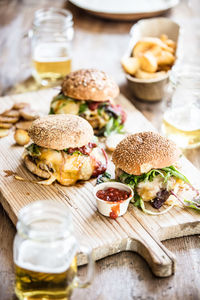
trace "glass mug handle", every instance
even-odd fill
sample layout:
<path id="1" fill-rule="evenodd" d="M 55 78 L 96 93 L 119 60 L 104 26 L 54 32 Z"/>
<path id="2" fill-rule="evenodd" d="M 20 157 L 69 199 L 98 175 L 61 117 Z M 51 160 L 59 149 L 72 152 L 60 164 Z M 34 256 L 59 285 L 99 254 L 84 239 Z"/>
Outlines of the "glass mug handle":
<path id="1" fill-rule="evenodd" d="M 87 257 L 88 266 L 87 267 L 87 274 L 85 279 L 83 280 L 82 280 L 79 278 L 77 278 L 77 287 L 80 288 L 86 288 L 91 283 L 94 276 L 94 261 L 92 257 L 92 251 L 86 247 L 84 246 L 80 246 L 80 252 L 86 255 Z"/>

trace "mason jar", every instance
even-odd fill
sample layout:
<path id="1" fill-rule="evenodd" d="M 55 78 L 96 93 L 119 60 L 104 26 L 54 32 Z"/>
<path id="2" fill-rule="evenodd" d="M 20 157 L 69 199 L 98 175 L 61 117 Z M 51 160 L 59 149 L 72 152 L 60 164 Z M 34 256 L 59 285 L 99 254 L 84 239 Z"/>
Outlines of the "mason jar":
<path id="1" fill-rule="evenodd" d="M 74 34 L 73 24 L 73 20 L 72 15 L 70 11 L 64 9 L 54 8 L 45 8 L 36 11 L 34 17 L 32 28 L 29 32 L 29 37 L 31 40 L 32 71 L 34 77 L 38 83 L 45 86 L 54 84 L 56 82 L 63 79 L 71 70 L 72 52 L 72 42 Z"/>
<path id="2" fill-rule="evenodd" d="M 165 135 L 176 143 L 180 148 L 184 149 L 188 149 L 195 148 L 200 146 L 200 65 L 196 65 L 186 64 L 179 64 L 173 68 L 170 76 L 170 80 L 165 95 L 163 120 L 162 125 L 162 131 Z"/>
<path id="3" fill-rule="evenodd" d="M 20 300 L 31 299 L 58 299 L 66 300 L 70 299 L 72 292 L 75 287 L 83 287 L 88 284 L 92 277 L 93 263 L 90 252 L 86 249 L 82 250 L 78 245 L 77 241 L 73 233 L 73 229 L 71 215 L 64 205 L 51 201 L 36 201 L 22 208 L 18 216 L 17 229 L 17 233 L 14 240 L 14 260 L 16 281 L 15 286 L 15 293 Z M 89 277 L 86 282 L 80 282 L 77 278 L 77 251 L 85 252 L 88 258 L 88 271 Z"/>

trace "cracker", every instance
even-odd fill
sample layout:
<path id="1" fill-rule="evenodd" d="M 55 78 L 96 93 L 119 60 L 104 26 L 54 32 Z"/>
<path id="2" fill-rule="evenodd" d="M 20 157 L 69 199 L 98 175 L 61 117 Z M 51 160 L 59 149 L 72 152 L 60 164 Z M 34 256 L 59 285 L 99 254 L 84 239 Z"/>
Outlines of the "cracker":
<path id="1" fill-rule="evenodd" d="M 16 124 L 16 128 L 19 129 L 28 130 L 30 127 L 32 123 L 32 121 L 21 121 L 17 123 Z"/>
<path id="2" fill-rule="evenodd" d="M 19 117 L 20 115 L 18 110 L 11 109 L 13 110 L 6 111 L 3 115 L 3 116 L 10 117 Z"/>
<path id="3" fill-rule="evenodd" d="M 19 112 L 21 116 L 22 117 L 26 120 L 34 120 L 38 118 L 38 116 L 35 111 L 34 111 L 28 107 L 26 107 L 20 110 L 19 111 Z"/>
<path id="4" fill-rule="evenodd" d="M 7 136 L 9 133 L 9 129 L 0 129 L 0 138 Z"/>
<path id="5" fill-rule="evenodd" d="M 31 105 L 29 103 L 23 102 L 18 102 L 20 103 L 15 103 L 13 107 L 13 109 L 20 110 L 18 109 L 23 109 L 24 107 L 28 107 Z"/>
<path id="6" fill-rule="evenodd" d="M 12 117 L 0 116 L 0 123 L 12 123 L 12 124 L 17 122 L 17 121 L 20 119 L 16 117 Z"/>
<path id="7" fill-rule="evenodd" d="M 11 123 L 2 123 L 1 121 L 0 126 L 1 130 L 3 128 L 4 129 L 8 129 L 12 127 L 14 125 Z"/>

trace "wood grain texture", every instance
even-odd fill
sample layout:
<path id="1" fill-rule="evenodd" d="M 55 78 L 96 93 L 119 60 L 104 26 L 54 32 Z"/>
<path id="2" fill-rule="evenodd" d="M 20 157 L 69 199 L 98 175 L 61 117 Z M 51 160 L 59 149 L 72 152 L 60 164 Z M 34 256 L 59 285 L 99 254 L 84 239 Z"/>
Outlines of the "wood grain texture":
<path id="1" fill-rule="evenodd" d="M 134 252 L 125 252 L 110 256 L 97 262 L 96 275 L 93 283 L 88 289 L 77 289 L 72 296 L 72 300 L 125 300 L 158 300 L 162 299 L 169 300 L 198 300 L 200 293 L 199 280 L 200 268 L 200 239 L 197 235 L 164 241 L 163 244 L 176 255 L 176 275 L 166 278 L 155 278 L 144 260 Z M 119 61 L 126 49 L 129 39 L 129 31 L 133 23 L 129 22 L 108 21 L 93 17 L 67 4 L 67 8 L 73 12 L 76 33 L 75 35 L 73 57 L 73 69 L 84 67 L 95 67 L 100 68 L 113 75 L 123 93 L 145 116 L 159 131 L 164 109 L 163 102 L 151 104 L 135 100 L 127 85 Z M 7 87 L 23 81 L 30 73 L 30 67 L 21 73 L 21 60 L 24 56 L 21 51 L 21 43 L 17 43 L 14 52 L 12 41 L 16 32 L 26 32 L 31 22 L 35 9 L 45 6 L 61 6 L 66 1 L 43 0 L 39 1 L 33 0 L 0 0 L 0 65 L 0 93 L 5 92 Z M 13 299 L 13 278 L 12 243 L 16 230 L 7 215 L 0 205 L 0 299 L 7 300 Z M 166 16 L 180 23 L 183 27 L 183 46 L 188 57 L 194 49 L 199 49 L 199 39 L 197 35 L 199 31 L 200 0 L 181 0 L 180 4 Z M 200 168 L 200 154 L 199 149 L 184 151 L 187 157 L 196 167 Z M 27 90 L 27 86 L 21 85 L 9 92 Z M 87 267 L 80 267 L 80 274 L 84 277 Z M 21 39 L 18 33 L 16 39 Z M 19 23 L 19 19 L 24 20 Z"/>
<path id="2" fill-rule="evenodd" d="M 75 233 L 80 243 L 85 245 L 91 248 L 93 252 L 93 259 L 98 260 L 109 255 L 123 251 L 133 251 L 137 252 L 146 259 L 155 275 L 162 277 L 166 277 L 174 274 L 175 262 L 175 258 L 160 242 L 160 240 L 200 233 L 200 215 L 195 211 L 188 209 L 175 208 L 165 215 L 157 216 L 152 216 L 146 215 L 132 205 L 130 205 L 128 211 L 124 216 L 114 220 L 102 216 L 97 212 L 96 203 L 93 193 L 94 180 L 78 184 L 72 187 L 65 187 L 56 183 L 50 186 L 37 185 L 31 182 L 18 181 L 12 176 L 5 176 L 4 171 L 8 170 L 12 171 L 21 177 L 30 180 L 36 179 L 24 166 L 21 159 L 23 148 L 13 144 L 13 138 L 11 135 L 0 140 L 1 153 L 0 156 L 0 168 L 1 183 L 0 187 L 2 204 L 12 221 L 16 223 L 18 211 L 25 205 L 37 200 L 52 200 L 64 203 L 72 212 L 75 229 Z M 29 102 L 34 109 L 44 114 L 48 113 L 50 100 L 58 92 L 54 89 L 4 97 L 4 101 L 11 99 L 15 102 L 23 101 Z M 148 130 L 154 130 L 152 126 L 134 106 L 124 97 L 121 94 L 116 101 L 124 107 L 128 116 L 126 126 L 129 132 L 134 132 Z M 183 169 L 183 173 L 189 178 L 194 186 L 198 186 L 200 177 L 198 170 L 188 161 L 183 157 L 180 163 Z M 86 257 L 82 255 L 78 257 L 78 264 L 81 265 L 87 263 Z M 109 162 L 108 172 L 113 173 L 113 164 Z"/>

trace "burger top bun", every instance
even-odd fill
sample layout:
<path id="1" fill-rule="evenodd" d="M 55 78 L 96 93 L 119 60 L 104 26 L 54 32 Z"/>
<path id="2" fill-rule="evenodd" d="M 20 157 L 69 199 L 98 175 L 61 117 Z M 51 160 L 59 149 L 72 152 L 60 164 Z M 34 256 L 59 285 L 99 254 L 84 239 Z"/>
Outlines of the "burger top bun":
<path id="1" fill-rule="evenodd" d="M 175 143 L 157 133 L 151 132 L 142 132 L 140 133 L 132 134 L 123 139 L 117 146 L 112 156 L 112 160 L 114 163 L 116 168 L 119 168 L 129 174 L 140 175 L 146 173 L 152 169 L 164 168 L 173 165 L 177 161 L 181 153 L 180 149 L 176 145 Z"/>
<path id="2" fill-rule="evenodd" d="M 67 75 L 62 84 L 62 93 L 66 96 L 79 100 L 87 100 L 103 102 L 110 100 L 116 97 L 119 93 L 119 89 L 117 85 L 112 78 L 105 73 L 105 72 L 94 69 L 80 69 Z"/>

